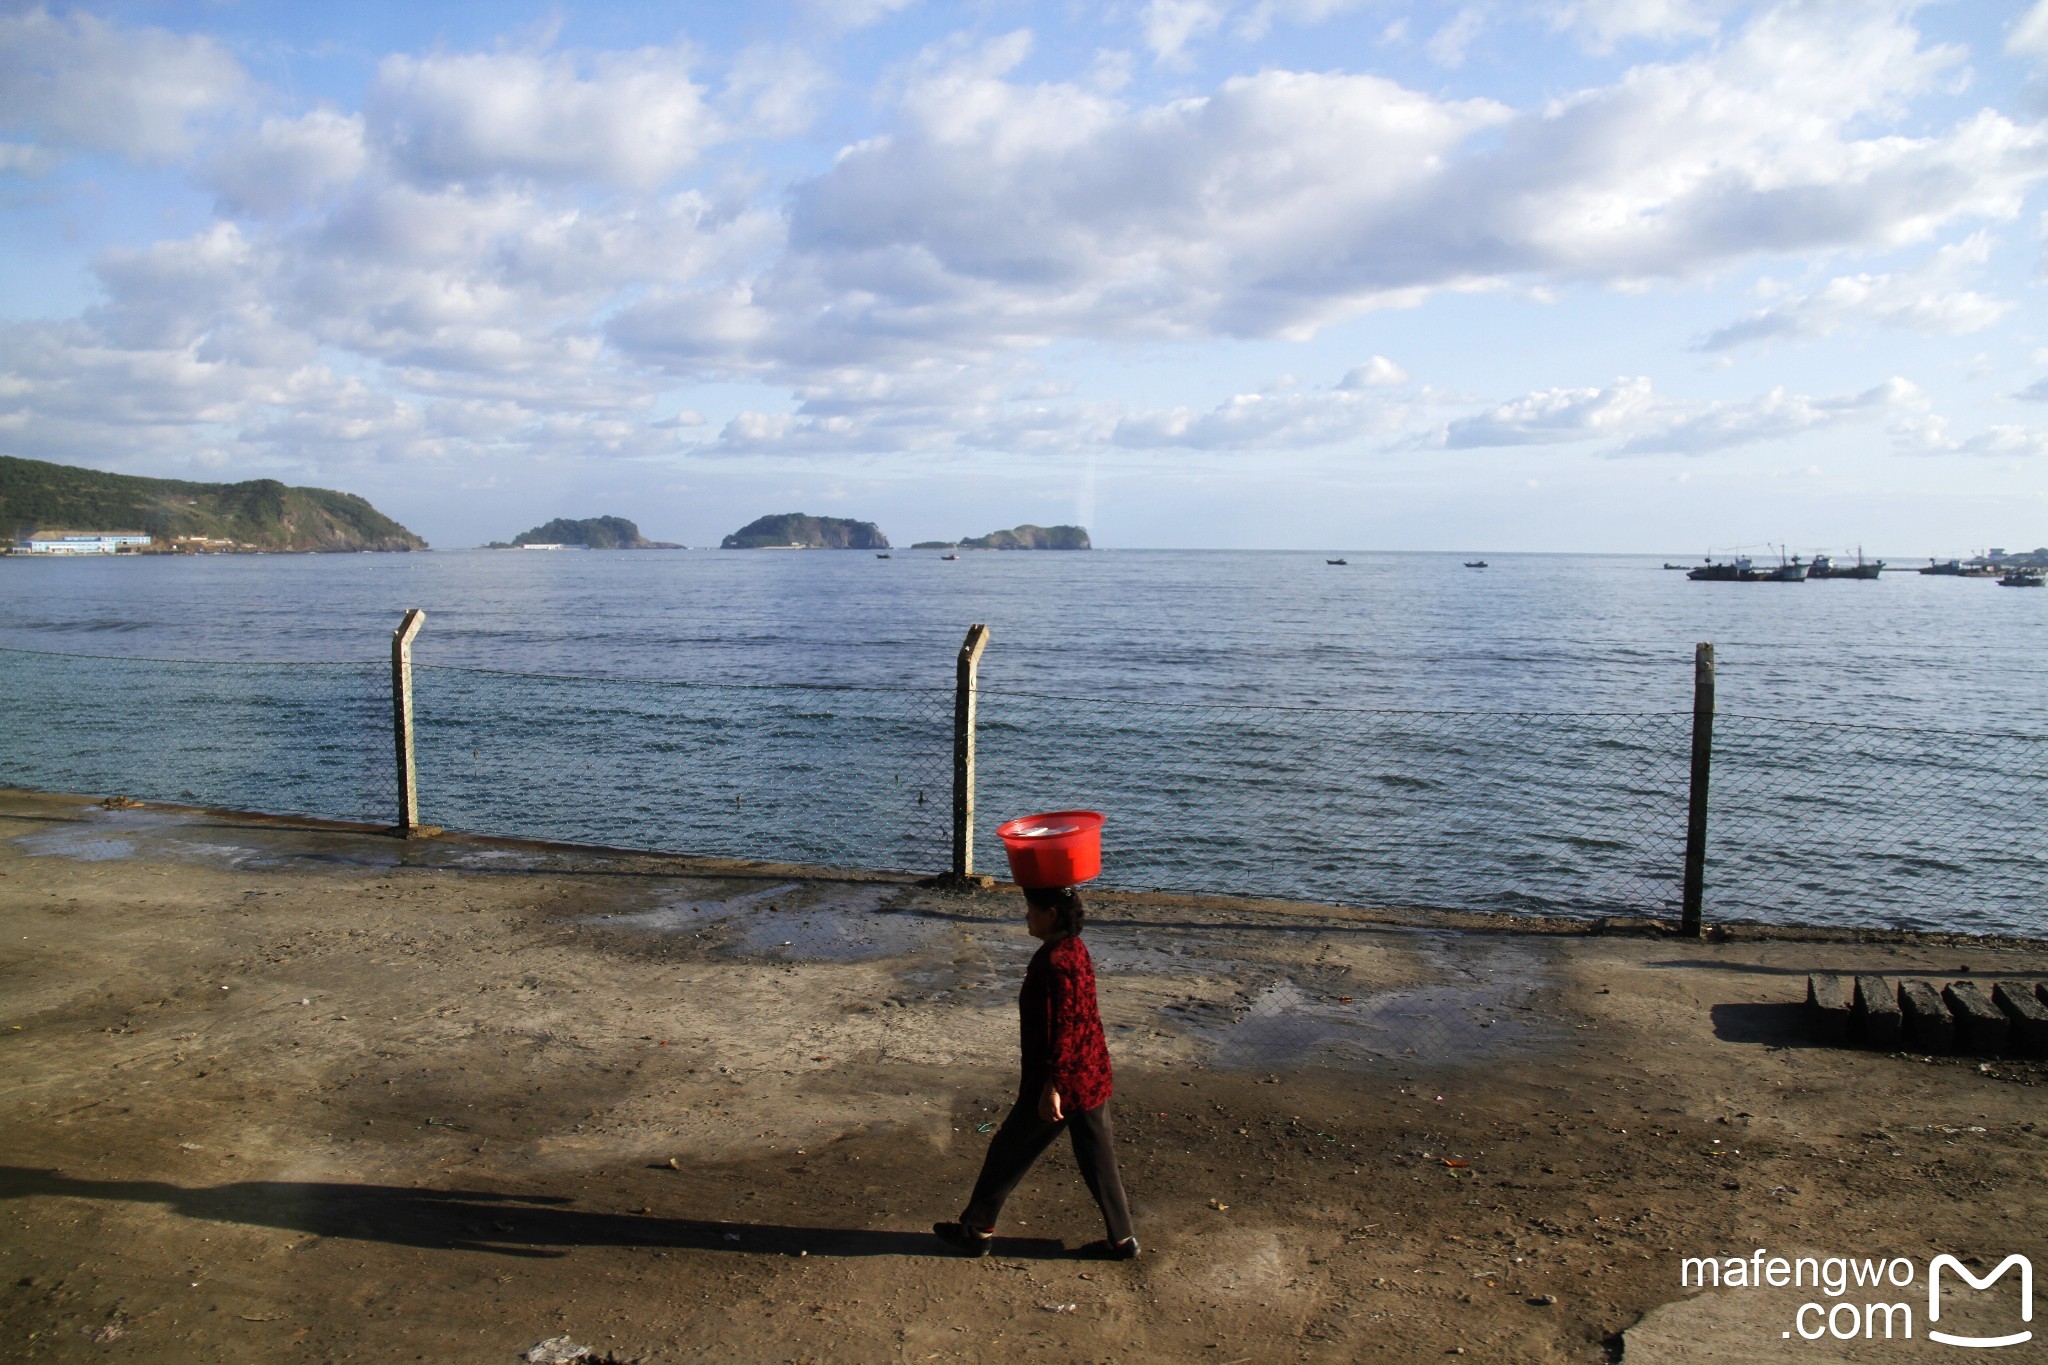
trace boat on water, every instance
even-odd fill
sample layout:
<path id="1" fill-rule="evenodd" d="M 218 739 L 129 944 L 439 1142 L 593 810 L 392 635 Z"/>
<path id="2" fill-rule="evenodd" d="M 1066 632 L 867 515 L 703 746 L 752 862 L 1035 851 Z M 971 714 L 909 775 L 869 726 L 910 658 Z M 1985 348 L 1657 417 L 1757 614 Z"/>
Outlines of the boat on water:
<path id="1" fill-rule="evenodd" d="M 1348 565 L 1348 559 L 1342 557 L 1334 559 L 1327 559 L 1325 564 L 1335 566 L 1344 566 Z"/>
<path id="2" fill-rule="evenodd" d="M 941 560 L 952 561 L 956 561 L 960 559 L 959 554 L 950 552 L 940 556 Z"/>
<path id="3" fill-rule="evenodd" d="M 1997 580 L 2000 586 L 2023 587 L 2039 587 L 2048 586 L 2048 570 L 2023 567 L 2013 567 Z"/>
<path id="4" fill-rule="evenodd" d="M 1827 554 L 1816 554 L 1809 568 L 1808 577 L 1812 579 L 1840 579 L 1877 580 L 1885 565 L 1883 560 L 1866 561 L 1859 546 L 1856 562 L 1853 566 L 1845 564 L 1835 564 Z"/>
<path id="5" fill-rule="evenodd" d="M 875 558 L 882 559 L 891 559 L 892 555 L 889 553 L 882 553 L 878 552 Z"/>
<path id="6" fill-rule="evenodd" d="M 1804 582 L 1810 567 L 1795 556 L 1786 558 L 1781 549 L 1780 565 L 1760 568 L 1747 556 L 1738 556 L 1728 562 L 1717 562 L 1709 559 L 1702 565 L 1688 571 L 1687 577 L 1693 581 L 1742 582 Z"/>
<path id="7" fill-rule="evenodd" d="M 1463 562 L 1463 566 L 1467 568 L 1482 569 L 1489 567 L 1488 563 L 1482 559 L 1480 560 Z"/>
<path id="8" fill-rule="evenodd" d="M 1724 582 L 1755 581 L 1750 576 L 1755 572 L 1750 557 L 1738 556 L 1731 561 L 1717 562 L 1709 558 L 1700 566 L 1690 569 L 1687 573 L 1688 579 L 1694 581 L 1720 581 Z"/>
<path id="9" fill-rule="evenodd" d="M 1810 568 L 1795 555 L 1787 559 L 1781 549 L 1781 563 L 1777 566 L 1753 571 L 1753 577 L 1747 577 L 1742 581 L 1779 582 L 1805 582 Z"/>
<path id="10" fill-rule="evenodd" d="M 1669 571 L 1689 571 L 1691 566 L 1669 562 L 1665 562 L 1662 566 L 1663 569 Z"/>
<path id="11" fill-rule="evenodd" d="M 1929 566 L 1917 569 L 1918 573 L 1924 576 L 1962 576 L 1964 571 L 1959 559 L 1938 561 L 1930 557 Z"/>

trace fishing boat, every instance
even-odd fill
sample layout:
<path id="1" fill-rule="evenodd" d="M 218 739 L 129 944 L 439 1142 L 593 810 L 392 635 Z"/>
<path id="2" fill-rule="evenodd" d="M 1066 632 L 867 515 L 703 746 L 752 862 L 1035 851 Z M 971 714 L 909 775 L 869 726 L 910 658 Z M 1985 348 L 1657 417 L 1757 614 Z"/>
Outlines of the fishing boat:
<path id="1" fill-rule="evenodd" d="M 875 558 L 882 559 L 891 559 L 892 555 L 889 553 L 877 553 Z"/>
<path id="2" fill-rule="evenodd" d="M 1809 566 L 1804 564 L 1796 555 L 1787 559 L 1781 546 L 1781 562 L 1779 566 L 1754 571 L 1742 581 L 1779 582 L 1804 582 L 1808 575 Z"/>
<path id="3" fill-rule="evenodd" d="M 1964 572 L 1960 560 L 1937 561 L 1930 557 L 1929 565 L 1916 571 L 1923 576 L 1963 576 Z"/>
<path id="4" fill-rule="evenodd" d="M 1729 562 L 1718 562 L 1708 559 L 1700 566 L 1687 571 L 1687 578 L 1693 581 L 1715 581 L 1720 582 L 1755 581 L 1749 577 L 1755 572 L 1751 560 L 1746 556 L 1738 556 Z"/>
<path id="5" fill-rule="evenodd" d="M 1690 566 L 1676 563 L 1666 562 L 1662 565 L 1663 569 L 1669 571 L 1688 571 Z"/>
<path id="6" fill-rule="evenodd" d="M 1327 559 L 1325 564 L 1333 566 L 1348 566 L 1348 560 L 1342 557 L 1334 559 Z"/>
<path id="7" fill-rule="evenodd" d="M 2048 586 L 2048 570 L 2023 567 L 2015 567 L 2006 571 L 1998 580 L 1999 586 L 2024 587 L 2039 587 Z"/>
<path id="8" fill-rule="evenodd" d="M 950 561 L 956 561 L 960 559 L 959 554 L 949 552 L 939 557 L 943 560 Z"/>
<path id="9" fill-rule="evenodd" d="M 1843 579 L 1876 580 L 1884 567 L 1884 560 L 1866 561 L 1859 545 L 1855 566 L 1834 564 L 1829 555 L 1817 554 L 1809 567 L 1808 578 L 1813 579 Z"/>
<path id="10" fill-rule="evenodd" d="M 1463 562 L 1463 566 L 1467 568 L 1482 569 L 1489 567 L 1488 563 L 1482 559 L 1480 560 Z"/>

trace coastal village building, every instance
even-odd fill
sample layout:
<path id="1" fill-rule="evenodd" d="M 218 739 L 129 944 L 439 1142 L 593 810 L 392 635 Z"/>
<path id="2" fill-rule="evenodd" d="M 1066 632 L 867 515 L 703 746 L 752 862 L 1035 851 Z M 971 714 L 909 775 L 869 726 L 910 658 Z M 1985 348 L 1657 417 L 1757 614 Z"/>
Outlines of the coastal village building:
<path id="1" fill-rule="evenodd" d="M 146 533 L 130 531 L 90 531 L 86 532 L 49 531 L 31 533 L 16 545 L 14 552 L 28 554 L 109 554 L 143 549 L 151 545 L 152 537 Z"/>

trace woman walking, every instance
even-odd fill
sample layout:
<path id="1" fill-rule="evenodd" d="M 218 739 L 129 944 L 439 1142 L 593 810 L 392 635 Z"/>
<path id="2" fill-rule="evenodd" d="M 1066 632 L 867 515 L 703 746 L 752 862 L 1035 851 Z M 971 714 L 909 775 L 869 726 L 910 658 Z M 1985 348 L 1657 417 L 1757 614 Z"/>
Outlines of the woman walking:
<path id="1" fill-rule="evenodd" d="M 1104 1217 L 1107 1237 L 1089 1250 L 1113 1259 L 1130 1259 L 1140 1254 L 1115 1158 L 1108 1102 L 1112 1088 L 1111 1068 L 1099 1014 L 1092 963 L 1081 937 L 1085 911 L 1077 890 L 1025 888 L 1027 931 L 1042 943 L 1026 970 L 1019 1001 L 1022 1072 L 1017 1100 L 991 1142 L 970 1200 L 957 1221 L 934 1223 L 933 1232 L 950 1246 L 976 1257 L 988 1253 L 1000 1210 L 1020 1180 L 1064 1128 L 1083 1176 Z"/>

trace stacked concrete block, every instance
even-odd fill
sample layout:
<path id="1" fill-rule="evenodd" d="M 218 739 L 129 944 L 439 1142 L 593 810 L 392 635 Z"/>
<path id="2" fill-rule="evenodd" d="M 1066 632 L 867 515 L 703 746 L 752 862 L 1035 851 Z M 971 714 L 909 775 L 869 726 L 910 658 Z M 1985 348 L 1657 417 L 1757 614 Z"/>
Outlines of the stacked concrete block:
<path id="1" fill-rule="evenodd" d="M 1905 1039 L 1913 1050 L 1930 1053 L 1952 1051 L 1956 1036 L 1955 1022 L 1942 998 L 1928 982 L 1909 979 L 1898 987 L 1898 999 Z"/>
<path id="2" fill-rule="evenodd" d="M 2014 1052 L 2033 1057 L 2048 1056 L 2048 1004 L 2024 983 L 2001 982 L 1995 987 L 1992 994 L 1993 1003 L 2004 1013 L 2009 1023 L 2009 1045 Z"/>
<path id="3" fill-rule="evenodd" d="M 1838 1044 L 1846 1042 L 1849 1036 L 1852 1010 L 1849 983 L 1839 976 L 1832 974 L 1816 974 L 1808 976 L 1806 1006 L 1809 1031 L 1819 1041 Z"/>
<path id="4" fill-rule="evenodd" d="M 1942 990 L 1942 1000 L 1949 1010 L 1954 1026 L 1957 1051 L 1982 1056 L 1996 1056 L 2006 1052 L 2010 1025 L 2004 1012 L 1997 1008 L 1975 981 L 1955 981 Z"/>
<path id="5" fill-rule="evenodd" d="M 1851 1026 L 1852 1035 L 1866 1046 L 1889 1050 L 1899 1046 L 1902 1035 L 1902 1016 L 1896 987 L 1890 979 L 1882 976 L 1858 976 L 1854 979 Z"/>
<path id="6" fill-rule="evenodd" d="M 1993 989 L 1970 979 L 1946 983 L 1915 979 L 1900 981 L 1877 975 L 1845 976 L 1815 972 L 1807 977 L 1805 1008 L 1809 1035 L 1818 1042 L 1839 1044 L 1849 1040 L 1880 1050 L 1908 1049 L 1921 1052 L 1951 1052 L 1982 1057 L 2009 1055 L 2048 1057 L 2048 982 L 2000 982 Z"/>

